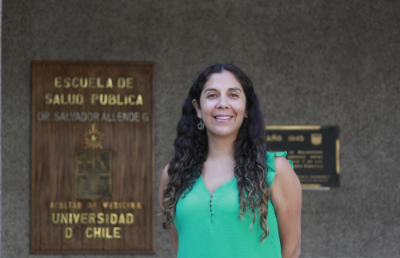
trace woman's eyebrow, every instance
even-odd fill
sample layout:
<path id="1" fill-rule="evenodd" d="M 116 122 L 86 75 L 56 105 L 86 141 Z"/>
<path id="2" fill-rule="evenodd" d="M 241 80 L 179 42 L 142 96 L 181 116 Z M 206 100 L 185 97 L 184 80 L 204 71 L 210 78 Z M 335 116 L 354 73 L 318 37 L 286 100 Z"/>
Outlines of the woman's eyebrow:
<path id="1" fill-rule="evenodd" d="M 243 91 L 239 88 L 229 88 L 228 91 L 233 91 L 234 90 L 242 92 Z"/>
<path id="2" fill-rule="evenodd" d="M 234 90 L 238 91 L 242 92 L 243 91 L 239 88 L 229 88 L 228 91 L 236 91 Z M 210 88 L 208 89 L 207 89 L 203 92 L 212 91 L 218 91 L 218 90 L 214 88 Z"/>

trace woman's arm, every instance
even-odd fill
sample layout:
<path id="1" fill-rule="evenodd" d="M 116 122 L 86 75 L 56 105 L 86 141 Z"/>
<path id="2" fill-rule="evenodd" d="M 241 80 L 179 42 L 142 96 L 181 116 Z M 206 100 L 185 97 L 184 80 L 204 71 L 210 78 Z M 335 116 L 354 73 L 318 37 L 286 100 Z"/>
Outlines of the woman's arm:
<path id="1" fill-rule="evenodd" d="M 276 174 L 271 190 L 271 198 L 277 215 L 280 238 L 283 258 L 287 258 L 298 257 L 300 254 L 301 240 L 301 216 L 302 194 L 301 185 L 297 176 L 288 161 L 283 157 L 275 157 L 275 166 Z"/>
<path id="2" fill-rule="evenodd" d="M 163 169 L 160 182 L 159 193 L 159 203 L 161 210 L 162 208 L 162 204 L 164 196 L 164 191 L 167 185 L 169 177 L 168 176 L 168 169 L 169 165 L 168 165 Z M 173 222 L 171 222 L 169 231 L 172 241 L 175 252 L 177 255 L 178 249 L 178 236 L 176 228 Z"/>

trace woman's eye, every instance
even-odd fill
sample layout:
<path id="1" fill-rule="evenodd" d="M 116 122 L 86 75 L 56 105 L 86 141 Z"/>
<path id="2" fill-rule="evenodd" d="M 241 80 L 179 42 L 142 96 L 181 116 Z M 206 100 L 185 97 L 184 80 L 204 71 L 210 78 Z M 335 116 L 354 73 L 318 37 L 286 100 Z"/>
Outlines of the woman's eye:
<path id="1" fill-rule="evenodd" d="M 231 93 L 231 97 L 239 97 L 238 94 L 234 93 Z"/>
<path id="2" fill-rule="evenodd" d="M 216 96 L 216 94 L 210 94 L 209 93 L 208 98 L 212 97 L 211 98 Z"/>

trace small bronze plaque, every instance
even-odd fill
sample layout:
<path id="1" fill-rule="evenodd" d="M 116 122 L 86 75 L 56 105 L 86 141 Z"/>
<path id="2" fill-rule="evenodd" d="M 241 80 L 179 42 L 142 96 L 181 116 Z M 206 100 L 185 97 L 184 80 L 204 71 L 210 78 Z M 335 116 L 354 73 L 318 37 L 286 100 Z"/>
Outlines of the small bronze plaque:
<path id="1" fill-rule="evenodd" d="M 339 155 L 340 148 L 339 139 L 339 128 L 336 126 L 267 126 L 267 141 L 268 150 L 272 152 L 281 151 L 288 151 L 287 158 L 293 162 L 295 172 L 298 176 L 303 187 L 339 187 L 340 162 Z"/>
<path id="2" fill-rule="evenodd" d="M 31 200 L 31 253 L 103 253 L 155 253 L 154 179 L 154 63 L 118 62 L 33 62 L 32 71 L 32 135 Z"/>

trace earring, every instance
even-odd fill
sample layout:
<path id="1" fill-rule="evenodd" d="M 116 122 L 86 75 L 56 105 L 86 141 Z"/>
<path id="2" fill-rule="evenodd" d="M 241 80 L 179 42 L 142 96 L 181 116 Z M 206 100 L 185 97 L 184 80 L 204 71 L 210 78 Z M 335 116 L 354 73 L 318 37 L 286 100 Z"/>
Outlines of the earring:
<path id="1" fill-rule="evenodd" d="M 203 130 L 204 128 L 204 124 L 200 118 L 200 122 L 198 124 L 198 128 L 199 130 Z"/>

